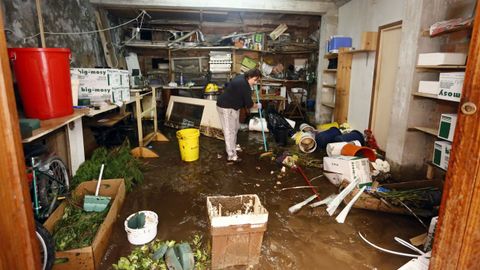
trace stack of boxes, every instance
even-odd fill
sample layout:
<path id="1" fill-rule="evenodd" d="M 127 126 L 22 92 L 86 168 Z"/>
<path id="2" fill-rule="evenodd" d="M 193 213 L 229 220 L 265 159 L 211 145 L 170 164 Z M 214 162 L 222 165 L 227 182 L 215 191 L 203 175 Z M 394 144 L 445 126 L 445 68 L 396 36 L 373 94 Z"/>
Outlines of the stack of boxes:
<path id="1" fill-rule="evenodd" d="M 210 66 L 210 71 L 213 73 L 226 73 L 231 71 L 232 65 L 232 56 L 230 52 L 214 51 L 209 52 L 210 58 L 209 62 Z"/>
<path id="2" fill-rule="evenodd" d="M 450 154 L 451 148 L 451 143 L 453 140 L 454 133 L 457 120 L 457 114 L 442 114 L 441 116 L 439 128 L 437 137 L 447 141 L 435 141 L 434 146 L 433 160 L 433 164 L 447 171 Z"/>
<path id="3" fill-rule="evenodd" d="M 90 100 L 90 104 L 109 102 L 112 103 L 125 102 L 130 100 L 129 77 L 129 72 L 126 70 L 95 68 L 71 68 L 71 75 L 72 81 L 74 80 L 78 81 L 78 99 L 86 99 Z"/>

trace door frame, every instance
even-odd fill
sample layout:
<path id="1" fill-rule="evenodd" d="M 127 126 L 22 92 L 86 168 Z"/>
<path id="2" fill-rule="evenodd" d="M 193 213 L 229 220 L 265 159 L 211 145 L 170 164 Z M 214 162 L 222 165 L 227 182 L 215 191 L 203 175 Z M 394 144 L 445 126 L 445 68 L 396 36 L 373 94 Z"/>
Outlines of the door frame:
<path id="1" fill-rule="evenodd" d="M 377 88 L 376 90 L 378 83 L 379 64 L 380 44 L 382 33 L 382 31 L 389 29 L 395 28 L 400 26 L 401 27 L 403 22 L 401 20 L 395 22 L 383 25 L 378 27 L 377 47 L 376 45 L 377 50 L 375 52 L 375 63 L 374 70 L 372 87 L 372 91 L 370 105 L 370 109 L 368 125 L 368 129 L 372 129 L 372 124 L 374 109 L 375 102 L 377 94 Z"/>
<path id="2" fill-rule="evenodd" d="M 4 29 L 3 11 L 0 6 L 0 147 L 3 153 L 0 157 L 0 178 L 2 183 L 0 190 L 0 210 L 2 214 L 0 216 L 0 223 L 2 227 L 0 230 L 0 242 L 5 249 L 0 254 L 0 269 L 25 269 L 27 270 L 40 269 L 40 251 L 35 232 L 35 225 L 33 217 L 33 211 L 27 179 L 23 150 L 20 136 L 18 116 L 16 106 L 11 73 L 7 52 L 7 47 Z"/>
<path id="3" fill-rule="evenodd" d="M 439 216 L 430 265 L 430 269 L 434 270 L 447 269 L 479 269 L 480 265 L 478 243 L 480 239 L 480 193 L 480 58 L 478 52 L 480 48 L 480 4 L 476 8 L 476 12 L 470 45 L 464 83 L 458 112 L 458 116 L 449 164 L 446 176 Z M 472 115 L 463 114 L 461 109 L 468 102 L 474 103 L 477 109 Z"/>

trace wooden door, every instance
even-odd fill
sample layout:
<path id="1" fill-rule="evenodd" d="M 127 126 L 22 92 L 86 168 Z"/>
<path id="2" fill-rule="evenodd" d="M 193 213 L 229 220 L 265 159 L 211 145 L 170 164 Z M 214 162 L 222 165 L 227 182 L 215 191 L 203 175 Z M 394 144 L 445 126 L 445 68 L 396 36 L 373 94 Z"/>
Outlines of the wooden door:
<path id="1" fill-rule="evenodd" d="M 12 76 L 10 70 L 3 24 L 3 12 L 0 7 L 0 148 L 3 152 L 0 156 L 0 181 L 1 185 L 0 190 L 0 241 L 2 248 L 0 255 L 0 269 L 40 269 L 39 247 L 36 240 L 34 227 L 33 212 L 28 187 L 19 129 L 19 125 L 12 82 Z"/>
<path id="2" fill-rule="evenodd" d="M 430 269 L 480 269 L 480 249 L 478 245 L 480 241 L 480 110 L 480 59 L 479 55 L 480 47 L 479 35 L 480 29 L 480 4 L 476 9 L 476 13 L 470 46 L 463 90 L 449 164 L 443 192 L 443 196 L 439 216 L 439 220 L 434 241 L 433 256 L 430 263 Z"/>
<path id="3" fill-rule="evenodd" d="M 376 61 L 374 76 L 374 81 L 369 126 L 376 138 L 378 144 L 381 150 L 385 150 L 389 133 L 388 132 L 390 125 L 391 114 L 395 83 L 398 66 L 398 58 L 400 49 L 401 33 L 401 22 L 391 24 L 379 27 L 379 32 Z"/>

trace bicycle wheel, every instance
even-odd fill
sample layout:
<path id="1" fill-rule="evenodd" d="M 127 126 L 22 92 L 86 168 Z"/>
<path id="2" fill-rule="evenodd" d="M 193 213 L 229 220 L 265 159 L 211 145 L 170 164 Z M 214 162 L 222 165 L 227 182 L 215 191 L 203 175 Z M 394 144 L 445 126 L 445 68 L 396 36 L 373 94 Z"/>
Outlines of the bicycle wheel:
<path id="1" fill-rule="evenodd" d="M 51 270 L 55 259 L 55 244 L 53 239 L 49 232 L 37 221 L 35 221 L 36 230 L 36 234 L 39 244 L 42 270 Z"/>
<path id="2" fill-rule="evenodd" d="M 51 157 L 46 161 L 42 167 L 38 176 L 37 183 L 37 188 L 40 206 L 41 206 L 41 214 L 39 218 L 46 218 L 54 211 L 58 204 L 57 198 L 60 196 L 64 196 L 68 193 L 69 189 L 69 179 L 67 171 L 65 166 L 61 159 L 57 157 Z"/>

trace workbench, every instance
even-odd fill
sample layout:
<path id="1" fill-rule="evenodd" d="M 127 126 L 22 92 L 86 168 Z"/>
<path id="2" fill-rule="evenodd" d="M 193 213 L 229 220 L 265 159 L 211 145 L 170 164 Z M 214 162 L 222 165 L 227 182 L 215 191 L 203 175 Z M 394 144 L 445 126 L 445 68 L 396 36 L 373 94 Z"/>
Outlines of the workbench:
<path id="1" fill-rule="evenodd" d="M 40 121 L 40 128 L 33 131 L 31 136 L 23 139 L 22 143 L 26 144 L 35 142 L 41 139 L 43 139 L 50 135 L 54 138 L 52 143 L 57 155 L 67 162 L 66 163 L 72 176 L 75 174 L 79 166 L 84 162 L 85 158 L 83 135 L 82 118 L 88 111 L 84 109 L 75 109 L 73 114 L 66 116 Z"/>

